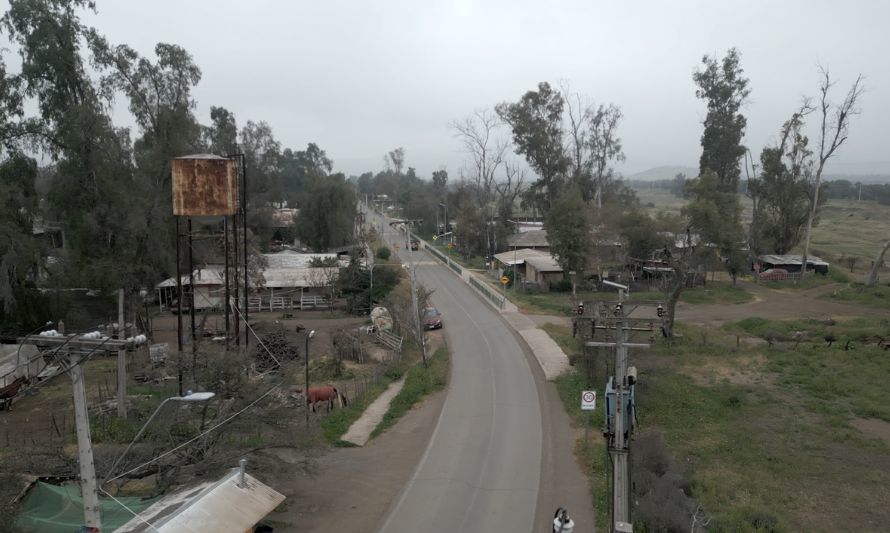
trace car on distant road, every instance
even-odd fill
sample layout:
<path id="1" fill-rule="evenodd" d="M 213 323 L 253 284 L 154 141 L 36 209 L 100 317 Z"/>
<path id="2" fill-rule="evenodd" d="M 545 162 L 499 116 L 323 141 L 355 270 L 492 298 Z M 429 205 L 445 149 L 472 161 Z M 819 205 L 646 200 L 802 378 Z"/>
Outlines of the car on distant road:
<path id="1" fill-rule="evenodd" d="M 423 326 L 425 330 L 430 330 L 442 328 L 443 324 L 441 315 L 435 307 L 428 307 L 423 310 L 422 316 Z"/>
<path id="2" fill-rule="evenodd" d="M 419 250 L 420 242 L 416 239 L 411 239 L 410 242 L 410 250 L 415 251 Z"/>
<path id="3" fill-rule="evenodd" d="M 770 280 L 775 281 L 786 280 L 789 274 L 787 270 L 779 268 L 774 268 L 763 271 L 759 275 L 759 280 Z"/>

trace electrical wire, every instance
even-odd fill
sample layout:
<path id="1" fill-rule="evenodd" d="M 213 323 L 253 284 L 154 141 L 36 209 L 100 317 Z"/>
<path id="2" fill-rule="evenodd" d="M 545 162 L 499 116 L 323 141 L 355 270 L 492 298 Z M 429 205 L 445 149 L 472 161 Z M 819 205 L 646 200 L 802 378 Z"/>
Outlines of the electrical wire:
<path id="1" fill-rule="evenodd" d="M 162 458 L 167 456 L 192 443 L 231 421 L 245 412 L 258 403 L 274 391 L 280 388 L 283 384 L 279 383 L 272 387 L 245 407 L 215 425 L 183 443 L 161 454 L 146 462 L 105 481 L 103 484 L 114 481 L 156 462 Z M 265 345 L 253 329 L 247 324 L 249 329 L 257 339 L 259 343 L 276 363 L 276 365 L 272 370 L 282 366 L 280 362 Z M 233 309 L 243 317 L 234 302 L 230 301 Z"/>
<path id="2" fill-rule="evenodd" d="M 100 491 L 110 498 L 124 509 L 145 524 L 154 531 L 160 531 L 159 529 L 143 518 L 137 513 L 131 509 L 122 502 L 106 491 L 100 487 L 99 488 Z"/>
<path id="3" fill-rule="evenodd" d="M 107 480 L 105 483 L 111 482 L 121 478 L 155 462 L 162 458 L 167 456 L 192 443 L 222 426 L 226 424 L 258 403 L 274 391 L 282 386 L 281 382 L 272 387 L 259 397 L 249 404 L 237 412 L 231 415 L 222 421 L 185 442 L 165 452 L 146 462 Z"/>

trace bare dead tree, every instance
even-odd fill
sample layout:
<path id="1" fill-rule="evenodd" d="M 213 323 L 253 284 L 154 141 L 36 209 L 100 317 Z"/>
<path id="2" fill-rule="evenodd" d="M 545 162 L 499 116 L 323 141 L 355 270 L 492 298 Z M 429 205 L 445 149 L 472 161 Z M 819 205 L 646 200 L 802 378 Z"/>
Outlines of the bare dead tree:
<path id="1" fill-rule="evenodd" d="M 497 135 L 497 130 L 503 123 L 496 113 L 487 109 L 475 111 L 473 115 L 462 120 L 452 122 L 451 127 L 461 142 L 465 152 L 470 156 L 468 178 L 476 187 L 477 201 L 481 207 L 488 203 L 493 195 L 497 170 L 504 162 L 504 157 L 508 144 L 506 139 Z"/>
<path id="2" fill-rule="evenodd" d="M 391 162 L 392 168 L 396 175 L 401 175 L 404 164 L 405 156 L 405 151 L 403 147 L 399 147 L 387 153 L 388 158 Z"/>
<path id="3" fill-rule="evenodd" d="M 617 135 L 617 128 L 620 121 L 624 116 L 620 108 L 612 103 L 607 106 L 601 105 L 594 112 L 590 113 L 588 121 L 589 132 L 589 144 L 591 152 L 593 177 L 595 185 L 595 201 L 597 208 L 602 208 L 602 199 L 605 188 L 609 181 L 613 178 L 614 172 L 611 166 L 612 162 L 621 162 L 625 160 L 620 139 Z"/>
<path id="4" fill-rule="evenodd" d="M 587 127 L 592 111 L 592 107 L 588 99 L 579 93 L 573 93 L 567 81 L 562 81 L 559 86 L 565 102 L 568 121 L 568 145 L 565 150 L 570 154 L 572 162 L 572 177 L 581 184 L 585 179 L 589 180 L 592 172 L 592 162 L 590 157 L 589 132 Z"/>
<path id="5" fill-rule="evenodd" d="M 874 287 L 878 280 L 878 271 L 884 260 L 884 256 L 890 247 L 890 241 L 887 241 L 882 249 L 875 259 L 868 277 L 866 281 L 866 287 Z"/>
<path id="6" fill-rule="evenodd" d="M 847 140 L 849 133 L 849 124 L 852 116 L 859 114 L 859 110 L 856 106 L 859 98 L 864 90 L 862 74 L 857 77 L 840 105 L 832 104 L 829 99 L 829 92 L 836 82 L 832 81 L 828 69 L 820 67 L 821 80 L 820 85 L 820 97 L 818 109 L 821 117 L 819 143 L 819 153 L 816 169 L 814 186 L 810 201 L 810 213 L 807 223 L 800 281 L 804 280 L 806 274 L 812 226 L 818 204 L 818 198 L 822 174 L 827 161 L 834 156 L 838 148 Z"/>
<path id="7" fill-rule="evenodd" d="M 504 163 L 503 179 L 495 185 L 497 194 L 501 208 L 500 209 L 502 215 L 506 217 L 512 216 L 512 210 L 516 200 L 520 196 L 524 189 L 526 178 L 526 171 L 517 164 L 506 160 Z"/>
<path id="8" fill-rule="evenodd" d="M 497 130 L 503 123 L 498 115 L 490 109 L 476 110 L 473 115 L 462 120 L 452 122 L 451 126 L 462 143 L 465 151 L 469 156 L 468 180 L 474 185 L 477 204 L 483 214 L 488 256 L 492 253 L 491 221 L 494 214 L 491 208 L 491 203 L 494 198 L 497 170 L 503 165 L 508 143 L 504 137 L 498 135 Z"/>

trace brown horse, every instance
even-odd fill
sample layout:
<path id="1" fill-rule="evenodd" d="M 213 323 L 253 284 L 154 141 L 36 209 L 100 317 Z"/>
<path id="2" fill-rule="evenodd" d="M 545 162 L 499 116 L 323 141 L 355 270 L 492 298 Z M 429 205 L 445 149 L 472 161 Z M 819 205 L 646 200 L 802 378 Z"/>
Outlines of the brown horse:
<path id="1" fill-rule="evenodd" d="M 333 409 L 335 400 L 340 408 L 348 406 L 347 397 L 338 391 L 338 389 L 332 386 L 326 386 L 324 387 L 309 387 L 308 392 L 308 406 L 314 412 L 316 412 L 317 404 L 322 403 L 327 405 L 327 411 L 329 412 Z"/>
<path id="2" fill-rule="evenodd" d="M 10 410 L 13 399 L 18 393 L 21 388 L 30 384 L 30 379 L 24 376 L 20 376 L 11 383 L 1 388 L 0 389 L 0 410 Z"/>

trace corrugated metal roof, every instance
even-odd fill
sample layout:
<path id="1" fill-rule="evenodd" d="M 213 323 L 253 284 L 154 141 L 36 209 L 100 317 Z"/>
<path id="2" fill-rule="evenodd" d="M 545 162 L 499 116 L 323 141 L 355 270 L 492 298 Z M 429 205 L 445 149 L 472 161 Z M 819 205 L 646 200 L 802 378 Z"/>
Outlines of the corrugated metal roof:
<path id="1" fill-rule="evenodd" d="M 337 254 L 306 254 L 287 251 L 273 254 L 264 254 L 268 266 L 263 272 L 264 284 L 265 288 L 282 288 L 315 287 L 327 285 L 330 279 L 338 277 L 340 267 L 348 266 L 348 260 L 338 260 L 338 267 L 309 267 L 313 258 L 330 259 L 338 259 Z M 195 286 L 224 286 L 224 267 L 220 265 L 213 265 L 195 270 Z M 159 288 L 176 287 L 176 277 L 171 277 L 155 286 Z M 189 286 L 189 275 L 184 275 L 181 280 L 184 286 Z"/>
<path id="2" fill-rule="evenodd" d="M 160 500 L 118 529 L 115 533 L 139 533 L 149 531 L 163 533 L 235 532 L 242 533 L 249 530 L 285 500 L 285 496 L 246 473 L 244 487 L 239 486 L 239 469 L 232 470 L 218 482 L 205 484 L 172 494 Z"/>
<path id="3" fill-rule="evenodd" d="M 800 266 L 802 263 L 802 255 L 794 254 L 786 254 L 782 255 L 774 254 L 767 254 L 758 256 L 758 260 L 763 263 L 767 263 L 775 265 L 795 265 Z M 816 256 L 808 256 L 807 261 L 808 265 L 829 266 L 829 263 Z"/>
<path id="4" fill-rule="evenodd" d="M 513 251 L 502 252 L 494 256 L 497 260 L 506 265 L 511 266 L 514 264 L 523 264 L 528 258 L 544 256 L 545 257 L 550 255 L 545 251 L 524 248 Z"/>
<path id="5" fill-rule="evenodd" d="M 527 258 L 527 263 L 540 272 L 562 272 L 563 269 L 550 254 Z"/>
<path id="6" fill-rule="evenodd" d="M 547 231 L 542 229 L 538 230 L 526 231 L 514 236 L 509 240 L 509 246 L 518 248 L 539 247 L 549 247 L 549 242 L 547 239 Z"/>

